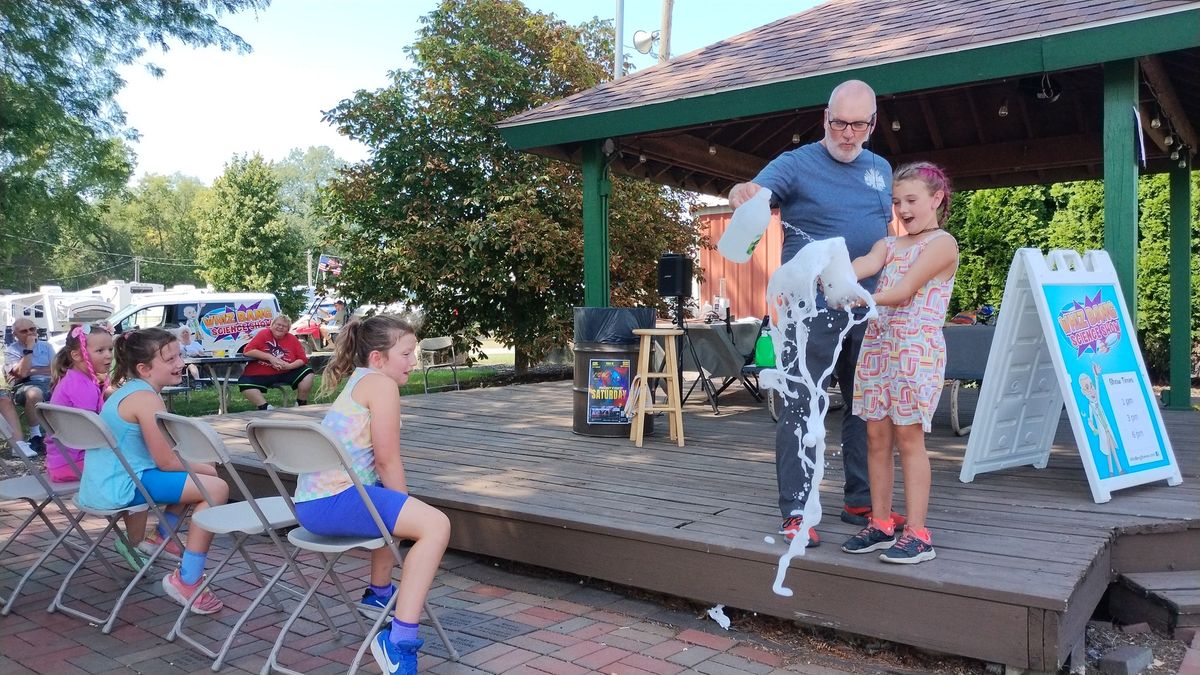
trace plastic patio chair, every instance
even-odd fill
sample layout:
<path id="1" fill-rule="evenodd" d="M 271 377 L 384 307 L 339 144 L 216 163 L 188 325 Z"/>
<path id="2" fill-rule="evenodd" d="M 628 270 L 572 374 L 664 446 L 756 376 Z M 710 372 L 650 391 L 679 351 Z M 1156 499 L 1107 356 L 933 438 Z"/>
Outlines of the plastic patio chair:
<path id="1" fill-rule="evenodd" d="M 86 514 L 104 518 L 107 522 L 106 526 L 63 579 L 55 596 L 48 607 L 48 612 L 62 611 L 67 614 L 100 625 L 103 634 L 110 633 L 121 609 L 130 594 L 156 561 L 171 540 L 176 538 L 176 532 L 187 514 L 183 514 L 157 548 L 149 555 L 118 597 L 112 608 L 106 616 L 92 615 L 81 609 L 66 605 L 64 599 L 72 580 L 92 555 L 97 553 L 103 561 L 105 556 L 97 551 L 110 532 L 115 531 L 126 547 L 133 548 L 125 534 L 116 524 L 127 514 L 149 511 L 160 523 L 165 522 L 162 509 L 156 504 L 124 456 L 110 430 L 97 413 L 49 403 L 38 403 L 38 410 L 43 422 L 60 442 L 70 447 L 93 449 L 110 449 L 133 481 L 146 503 L 114 509 L 100 509 L 81 504 L 77 494 L 73 500 L 77 509 Z M 56 542 L 56 546 L 70 533 L 64 532 Z"/>
<path id="2" fill-rule="evenodd" d="M 19 447 L 18 443 L 24 443 L 6 421 L 0 418 L 0 433 L 13 449 L 13 456 L 23 461 L 25 472 L 22 476 L 4 467 L 5 476 L 0 482 L 0 501 L 25 501 L 32 509 L 25 519 L 13 530 L 0 546 L 0 554 L 5 551 L 35 519 L 40 518 L 51 533 L 51 542 L 32 565 L 27 569 L 6 598 L 0 596 L 0 616 L 8 616 L 22 589 L 32 576 L 50 557 L 57 548 L 60 541 L 68 543 L 67 550 L 73 558 L 77 557 L 76 549 L 81 551 L 91 543 L 91 539 L 80 524 L 84 514 L 72 512 L 64 500 L 78 491 L 79 482 L 53 483 Z M 67 527 L 61 533 L 47 515 L 47 510 L 52 503 L 67 520 Z M 65 540 L 62 534 L 77 531 L 82 543 Z M 68 461 L 78 474 L 78 468 L 68 455 Z"/>
<path id="3" fill-rule="evenodd" d="M 296 474 L 338 469 L 345 471 L 363 500 L 379 530 L 379 537 L 326 537 L 314 534 L 300 526 L 288 533 L 288 540 L 299 549 L 320 553 L 325 562 L 322 572 L 282 628 L 262 672 L 276 671 L 293 674 L 298 672 L 279 665 L 278 657 L 291 627 L 326 577 L 332 579 L 344 603 L 349 607 L 365 636 L 348 671 L 351 675 L 357 671 L 363 655 L 385 620 L 389 617 L 397 597 L 395 593 L 378 615 L 370 629 L 366 628 L 359 614 L 374 611 L 352 600 L 333 569 L 344 553 L 354 549 L 376 550 L 386 546 L 391 552 L 398 567 L 402 568 L 403 559 L 394 537 L 375 509 L 342 446 L 327 429 L 315 422 L 254 419 L 247 425 L 247 436 L 276 487 L 294 510 L 294 506 L 280 477 L 280 472 Z M 452 661 L 458 662 L 458 653 L 448 638 L 428 600 L 424 605 L 425 612 Z"/>
<path id="4" fill-rule="evenodd" d="M 311 587 L 295 559 L 296 549 L 286 546 L 278 531 L 298 525 L 293 512 L 282 495 L 255 499 L 239 473 L 226 446 L 211 426 L 199 420 L 165 412 L 160 412 L 155 415 L 157 424 L 171 444 L 182 465 L 192 478 L 205 501 L 211 502 L 206 490 L 197 478 L 193 464 L 206 463 L 224 467 L 243 501 L 208 508 L 192 515 L 193 524 L 217 535 L 230 535 L 233 541 L 228 554 L 215 565 L 191 600 L 198 598 L 204 589 L 217 580 L 221 572 L 236 554 L 241 554 L 260 586 L 260 591 L 230 629 L 218 651 L 214 651 L 184 631 L 184 622 L 190 614 L 191 599 L 181 610 L 175 623 L 167 637 L 168 642 L 179 638 L 214 660 L 211 667 L 214 672 L 220 669 L 235 638 L 244 624 L 263 601 L 269 596 L 279 611 L 284 610 L 274 591 L 277 587 L 300 597 Z M 246 550 L 246 545 L 251 537 L 265 534 L 270 539 L 282 561 L 269 580 L 265 579 L 254 559 Z M 300 583 L 300 589 L 278 583 L 289 568 Z M 322 604 L 317 605 L 326 625 L 337 628 Z"/>
<path id="5" fill-rule="evenodd" d="M 418 343 L 422 353 L 422 363 L 424 390 L 426 394 L 445 389 L 461 390 L 457 374 L 458 363 L 453 338 L 449 336 L 442 336 L 423 339 Z M 453 383 L 434 387 L 429 386 L 429 370 L 448 368 L 452 371 Z M 444 358 L 448 351 L 449 359 Z"/>

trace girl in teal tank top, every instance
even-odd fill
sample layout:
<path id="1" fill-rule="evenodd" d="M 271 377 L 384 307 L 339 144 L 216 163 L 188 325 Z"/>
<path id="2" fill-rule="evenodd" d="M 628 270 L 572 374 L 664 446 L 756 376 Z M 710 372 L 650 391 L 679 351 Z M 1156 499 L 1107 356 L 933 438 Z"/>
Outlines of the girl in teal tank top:
<path id="1" fill-rule="evenodd" d="M 185 547 L 181 550 L 171 534 L 189 505 L 197 512 L 227 502 L 229 489 L 212 465 L 196 464 L 191 465 L 213 503 L 205 502 L 196 481 L 190 477 L 155 422 L 155 414 L 166 409 L 160 394 L 163 387 L 179 384 L 184 367 L 179 343 L 173 334 L 159 327 L 125 332 L 116 338 L 114 382 L 123 383 L 104 405 L 100 417 L 113 433 L 121 452 L 155 503 L 164 507 L 164 520 L 149 537 L 145 537 L 146 511 L 126 518 L 127 539 L 143 553 L 151 553 L 168 537 L 172 538 L 159 556 L 179 561 L 180 567 L 161 579 L 165 593 L 182 606 L 198 594 L 189 610 L 198 614 L 214 614 L 224 605 L 208 588 L 202 589 L 206 559 L 214 535 L 194 525 L 189 528 Z M 78 498 L 83 504 L 106 509 L 118 509 L 146 503 L 144 497 L 111 448 L 88 449 Z M 142 564 L 138 550 L 130 551 L 119 541 L 118 550 L 132 565 Z"/>
<path id="2" fill-rule="evenodd" d="M 363 594 L 363 604 L 384 608 L 394 592 L 397 596 L 392 624 L 375 636 L 370 649 L 384 673 L 417 673 L 417 653 L 423 642 L 418 636 L 418 620 L 449 539 L 451 523 L 443 513 L 408 494 L 408 486 L 400 451 L 400 386 L 406 383 L 416 364 L 417 339 L 411 325 L 400 317 L 384 314 L 348 324 L 339 334 L 334 355 L 323 374 L 322 394 L 333 391 L 344 378 L 348 381 L 323 421 L 342 444 L 379 515 L 397 537 L 415 542 L 406 557 L 398 590 L 392 585 L 391 552 L 386 546 L 373 551 L 370 585 Z M 346 471 L 336 470 L 300 475 L 295 496 L 298 519 L 305 528 L 318 534 L 378 536 L 378 530 Z"/>

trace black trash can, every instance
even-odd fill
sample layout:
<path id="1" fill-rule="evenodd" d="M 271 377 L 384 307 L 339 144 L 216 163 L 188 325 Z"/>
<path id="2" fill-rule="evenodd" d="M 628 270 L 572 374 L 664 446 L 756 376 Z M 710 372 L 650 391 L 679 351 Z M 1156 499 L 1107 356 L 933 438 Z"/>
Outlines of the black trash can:
<path id="1" fill-rule="evenodd" d="M 635 328 L 654 328 L 656 316 L 654 308 L 615 308 L 575 307 L 574 312 L 574 341 L 573 432 L 582 435 L 609 437 L 628 437 L 632 421 L 623 414 L 632 380 L 637 374 L 637 362 L 640 338 L 632 333 Z M 653 416 L 648 416 L 645 422 L 645 434 L 653 433 Z"/>

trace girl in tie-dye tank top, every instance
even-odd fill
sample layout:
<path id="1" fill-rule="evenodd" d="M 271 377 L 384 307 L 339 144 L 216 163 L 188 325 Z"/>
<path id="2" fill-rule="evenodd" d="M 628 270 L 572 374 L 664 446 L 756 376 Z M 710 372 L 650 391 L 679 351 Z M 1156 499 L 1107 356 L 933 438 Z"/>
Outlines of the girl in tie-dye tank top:
<path id="1" fill-rule="evenodd" d="M 417 341 L 412 325 L 398 316 L 383 314 L 350 324 L 341 329 L 332 358 L 323 375 L 321 395 L 334 391 L 343 379 L 347 382 L 322 422 L 340 441 L 378 514 L 395 536 L 415 542 L 406 557 L 398 589 L 391 583 L 394 561 L 388 546 L 373 551 L 370 585 L 363 593 L 363 605 L 383 609 L 397 593 L 393 622 L 373 639 L 371 650 L 384 673 L 417 673 L 417 652 L 423 642 L 418 637 L 418 623 L 425 600 L 449 540 L 450 522 L 443 513 L 410 495 L 400 451 L 400 397 L 398 387 L 406 383 L 417 362 Z M 295 496 L 297 515 L 301 526 L 315 534 L 339 537 L 378 537 L 379 530 L 347 473 L 341 469 L 299 475 Z"/>
<path id="2" fill-rule="evenodd" d="M 855 554 L 883 550 L 879 557 L 885 562 L 911 564 L 933 559 L 936 555 L 926 523 L 932 475 L 924 441 L 942 389 L 945 364 L 945 346 L 942 329 L 958 263 L 958 247 L 954 237 L 942 229 L 949 212 L 951 190 L 945 171 L 928 162 L 902 165 L 893 175 L 893 209 L 901 234 L 880 240 L 867 255 L 852 261 L 859 279 L 881 273 L 877 291 L 872 295 L 878 314 L 867 325 L 854 381 L 853 412 L 867 421 L 869 475 L 873 514 L 890 514 L 892 505 L 895 448 L 900 452 L 908 520 L 899 539 L 892 521 L 872 518 L 865 528 L 842 545 L 843 551 Z"/>

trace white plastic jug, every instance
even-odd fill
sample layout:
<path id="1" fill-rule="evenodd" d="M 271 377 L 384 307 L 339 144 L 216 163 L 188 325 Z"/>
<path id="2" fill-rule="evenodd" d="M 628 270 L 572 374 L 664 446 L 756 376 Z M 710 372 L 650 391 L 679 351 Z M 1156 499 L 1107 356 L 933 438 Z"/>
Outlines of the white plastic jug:
<path id="1" fill-rule="evenodd" d="M 735 210 L 729 223 L 718 243 L 717 248 L 721 255 L 732 262 L 743 263 L 749 260 L 756 246 L 769 225 L 771 216 L 770 199 L 772 194 L 769 189 L 762 188 L 750 199 Z"/>

